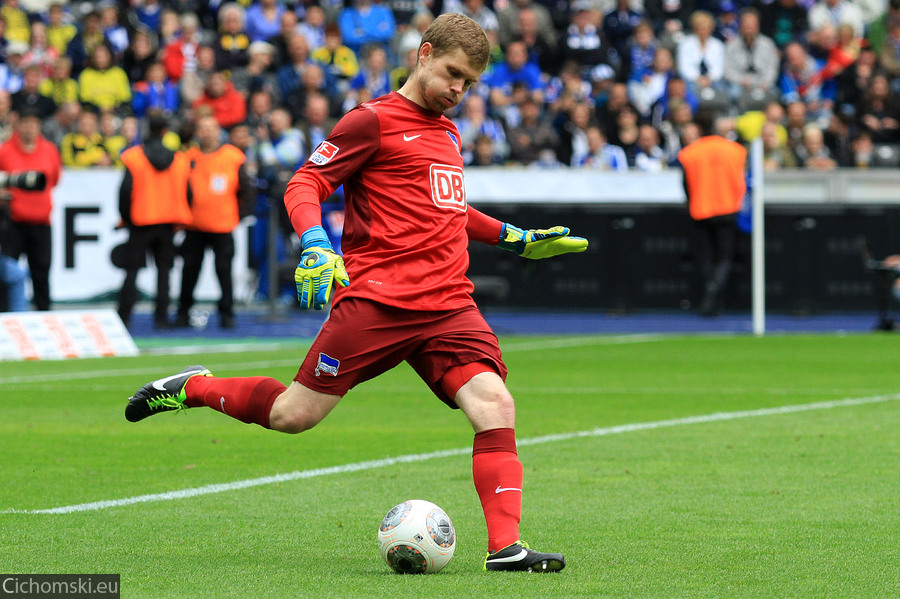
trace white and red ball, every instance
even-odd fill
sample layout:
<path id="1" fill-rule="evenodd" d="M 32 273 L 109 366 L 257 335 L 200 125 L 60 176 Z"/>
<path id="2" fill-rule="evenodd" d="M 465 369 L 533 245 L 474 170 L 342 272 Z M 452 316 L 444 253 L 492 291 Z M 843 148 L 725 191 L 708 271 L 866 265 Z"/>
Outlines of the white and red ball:
<path id="1" fill-rule="evenodd" d="M 452 559 L 456 545 L 455 529 L 448 515 L 438 506 L 428 501 L 413 499 L 399 504 L 392 508 L 383 519 L 378 532 L 378 541 L 381 554 L 390 567 L 395 571 L 402 574 L 433 573 L 438 572 Z"/>

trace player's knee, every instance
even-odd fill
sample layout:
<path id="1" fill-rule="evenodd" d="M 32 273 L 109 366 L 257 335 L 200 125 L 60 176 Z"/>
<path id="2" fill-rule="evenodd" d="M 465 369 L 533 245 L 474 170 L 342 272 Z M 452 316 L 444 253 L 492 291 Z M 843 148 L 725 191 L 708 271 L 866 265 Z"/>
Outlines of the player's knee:
<path id="1" fill-rule="evenodd" d="M 327 416 L 340 399 L 340 395 L 330 395 L 316 392 L 295 381 L 277 398 L 272 406 L 269 417 L 269 428 L 283 432 L 296 434 L 311 429 Z"/>
<path id="2" fill-rule="evenodd" d="M 514 422 L 515 418 L 515 406 L 513 396 L 504 388 L 498 388 L 480 393 L 478 399 L 479 408 L 476 409 L 492 424 L 498 426 L 509 426 L 509 422 Z"/>
<path id="3" fill-rule="evenodd" d="M 503 382 L 491 373 L 485 373 L 477 378 L 473 378 L 472 381 L 475 385 L 473 388 L 482 401 L 489 403 L 499 409 L 514 409 L 514 401 L 513 397 Z M 480 384 L 482 376 L 485 384 Z"/>
<path id="4" fill-rule="evenodd" d="M 514 417 L 515 411 L 515 406 L 513 396 L 505 389 L 501 391 L 498 391 L 492 400 L 498 413 L 508 417 Z"/>
<path id="5" fill-rule="evenodd" d="M 291 434 L 299 434 L 312 428 L 320 421 L 301 410 L 293 410 L 289 411 L 277 410 L 274 407 L 270 415 L 269 424 L 271 429 Z"/>

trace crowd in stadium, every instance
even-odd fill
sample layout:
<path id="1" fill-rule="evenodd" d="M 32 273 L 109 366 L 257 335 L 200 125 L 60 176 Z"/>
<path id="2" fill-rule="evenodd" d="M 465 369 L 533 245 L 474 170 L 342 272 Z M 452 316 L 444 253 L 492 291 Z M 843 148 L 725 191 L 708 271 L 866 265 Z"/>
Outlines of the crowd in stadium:
<path id="1" fill-rule="evenodd" d="M 900 0 L 438 0 L 255 1 L 141 0 L 96 3 L 31 0 L 5 0 L 0 11 L 0 141 L 10 137 L 13 115 L 27 105 L 41 113 L 44 136 L 59 146 L 67 167 L 118 166 L 122 150 L 141 142 L 146 116 L 161 112 L 180 134 L 168 143 L 189 145 L 197 116 L 211 112 L 259 170 L 293 171 L 326 135 L 337 118 L 358 103 L 399 88 L 414 63 L 420 35 L 437 13 L 452 11 L 470 15 L 487 31 L 493 47 L 491 65 L 452 117 L 461 134 L 464 159 L 470 166 L 501 165 L 656 170 L 672 165 L 678 151 L 699 135 L 693 120 L 698 110 L 715 110 L 722 134 L 745 143 L 762 136 L 767 168 L 829 169 L 839 167 L 895 166 L 890 151 L 900 139 L 897 93 L 900 89 Z"/>

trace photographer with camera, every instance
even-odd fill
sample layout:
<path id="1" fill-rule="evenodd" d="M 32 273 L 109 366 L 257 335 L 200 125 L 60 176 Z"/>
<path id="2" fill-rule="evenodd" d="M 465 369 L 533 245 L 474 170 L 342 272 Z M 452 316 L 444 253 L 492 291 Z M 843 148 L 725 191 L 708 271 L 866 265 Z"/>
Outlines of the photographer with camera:
<path id="1" fill-rule="evenodd" d="M 51 239 L 50 218 L 52 203 L 51 192 L 59 180 L 63 169 L 59 149 L 41 136 L 41 122 L 38 114 L 25 108 L 15 121 L 13 136 L 0 146 L 0 193 L 8 197 L 9 209 L 8 231 L 4 233 L 2 253 L 16 261 L 24 253 L 27 258 L 33 289 L 33 302 L 37 310 L 49 310 L 51 303 L 49 281 L 49 274 L 51 262 Z"/>

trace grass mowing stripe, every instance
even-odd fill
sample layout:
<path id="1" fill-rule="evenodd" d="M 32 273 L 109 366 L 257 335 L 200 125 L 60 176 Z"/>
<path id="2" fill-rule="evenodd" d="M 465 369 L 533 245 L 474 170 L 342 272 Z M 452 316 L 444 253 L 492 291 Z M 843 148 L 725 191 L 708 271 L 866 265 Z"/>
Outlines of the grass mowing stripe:
<path id="1" fill-rule="evenodd" d="M 157 346 L 140 348 L 141 354 L 146 355 L 193 355 L 199 353 L 235 353 L 255 351 L 274 351 L 290 349 L 298 346 L 298 341 L 294 340 L 287 341 L 262 341 L 218 342 L 218 345 L 204 344 L 168 346 Z"/>
<path id="2" fill-rule="evenodd" d="M 562 338 L 533 341 L 514 342 L 503 345 L 503 352 L 528 351 L 573 347 L 638 343 L 661 340 L 664 336 L 640 334 L 639 335 L 606 337 Z M 0 385 L 60 381 L 115 376 L 160 375 L 160 369 L 156 367 L 130 368 L 62 373 L 0 377 Z M 299 366 L 302 361 L 302 356 L 281 360 L 272 360 L 243 363 L 239 365 L 230 364 L 226 367 L 235 370 L 253 370 L 259 368 Z M 213 347 L 196 346 L 192 348 L 203 353 L 234 353 L 238 350 L 230 349 L 227 345 L 217 349 Z M 248 349 L 246 343 L 237 344 L 241 351 Z M 251 345 L 252 350 L 267 349 L 260 345 Z M 179 355 L 186 352 L 175 350 L 166 355 Z M 154 351 L 153 355 L 164 355 L 163 352 Z M 281 349 L 283 345 L 276 348 Z"/>
<path id="3" fill-rule="evenodd" d="M 148 502 L 168 501 L 237 490 L 247 488 L 335 474 L 340 474 L 387 467 L 397 464 L 419 462 L 446 457 L 465 455 L 471 451 L 471 447 L 466 447 L 346 464 L 332 467 L 293 472 L 225 483 L 208 485 L 163 493 L 142 495 L 112 500 L 107 500 L 42 509 L 4 510 L 2 514 L 62 514 L 91 511 Z M 630 424 L 521 439 L 517 441 L 518 446 L 530 446 L 583 438 L 605 436 L 686 425 L 728 421 L 743 418 L 771 416 L 870 404 L 900 400 L 900 393 L 836 400 L 742 411 L 722 412 L 657 421 Z"/>

